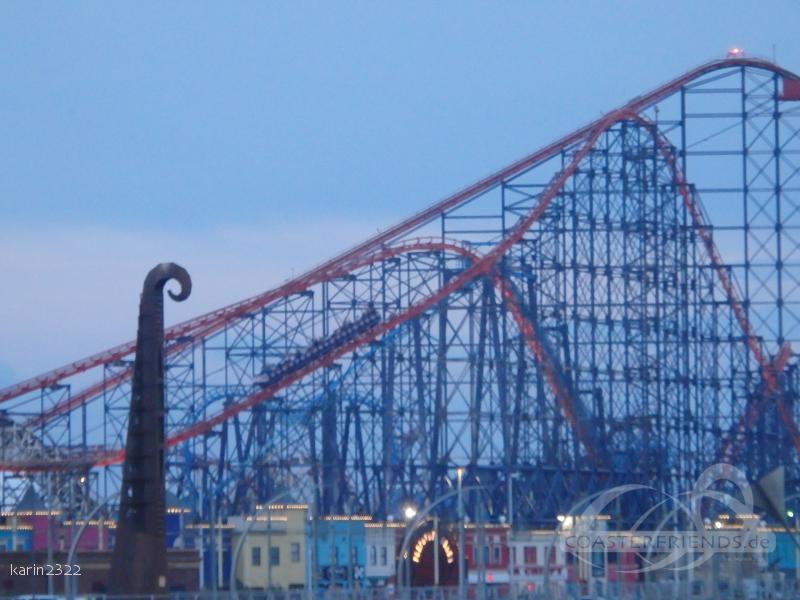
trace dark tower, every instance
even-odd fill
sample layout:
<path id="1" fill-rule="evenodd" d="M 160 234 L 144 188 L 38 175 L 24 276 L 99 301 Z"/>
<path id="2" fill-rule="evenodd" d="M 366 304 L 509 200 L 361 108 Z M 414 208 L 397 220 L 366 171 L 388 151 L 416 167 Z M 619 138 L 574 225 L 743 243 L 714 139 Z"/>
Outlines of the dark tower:
<path id="1" fill-rule="evenodd" d="M 145 280 L 141 296 L 137 341 L 119 515 L 108 592 L 120 594 L 148 594 L 167 592 L 167 567 L 165 537 L 165 472 L 164 451 L 165 429 L 164 373 L 163 343 L 164 339 L 163 290 L 166 283 L 173 278 L 180 282 L 180 293 L 167 292 L 173 300 L 183 301 L 190 295 L 191 281 L 187 270 L 173 263 L 162 263 L 151 270 Z"/>

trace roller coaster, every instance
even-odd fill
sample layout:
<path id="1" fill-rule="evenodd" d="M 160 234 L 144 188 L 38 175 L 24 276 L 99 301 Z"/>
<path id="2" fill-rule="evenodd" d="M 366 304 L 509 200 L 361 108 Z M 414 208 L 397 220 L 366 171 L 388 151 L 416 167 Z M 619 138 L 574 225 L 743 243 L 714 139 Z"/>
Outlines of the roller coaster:
<path id="1" fill-rule="evenodd" d="M 641 483 L 671 494 L 688 489 L 707 466 L 722 461 L 736 464 L 753 479 L 781 464 L 787 468 L 787 486 L 798 491 L 800 446 L 797 356 L 800 333 L 800 77 L 766 60 L 736 56 L 702 65 L 460 191 L 277 288 L 166 329 L 168 488 L 202 515 L 240 514 L 286 490 L 311 504 L 317 514 L 368 513 L 383 518 L 399 514 L 402 503 L 432 501 L 452 487 L 457 470 L 486 493 L 471 494 L 467 511 L 498 519 L 513 510 L 515 523 L 548 524 L 586 494 L 619 483 Z M 64 505 L 68 498 L 105 498 L 119 490 L 135 343 L 128 342 L 0 390 L 2 503 L 10 508 L 32 484 L 49 504 Z M 81 494 L 64 494 L 81 480 Z"/>

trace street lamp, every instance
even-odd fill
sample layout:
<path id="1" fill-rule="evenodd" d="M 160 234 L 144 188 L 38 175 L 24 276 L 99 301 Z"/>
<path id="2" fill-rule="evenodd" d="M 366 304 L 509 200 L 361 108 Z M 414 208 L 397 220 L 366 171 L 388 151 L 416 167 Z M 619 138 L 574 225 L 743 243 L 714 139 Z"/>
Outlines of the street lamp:
<path id="1" fill-rule="evenodd" d="M 412 520 L 417 514 L 417 510 L 413 505 L 409 504 L 404 507 L 404 515 L 407 521 L 408 520 Z"/>
<path id="2" fill-rule="evenodd" d="M 99 502 L 84 520 L 76 534 L 72 536 L 71 542 L 67 557 L 67 564 L 72 565 L 76 564 L 75 557 L 79 541 L 90 522 L 95 516 L 113 500 L 119 497 L 117 494 L 111 494 Z M 74 578 L 64 577 L 65 596 L 69 599 L 75 598 L 75 591 Z M 73 517 L 73 525 L 76 518 Z"/>
<path id="3" fill-rule="evenodd" d="M 412 523 L 418 512 L 415 506 L 409 503 L 403 507 L 403 514 L 406 521 L 407 532 L 416 528 L 416 524 Z M 404 564 L 402 585 L 406 588 L 410 587 L 410 559 L 409 552 L 407 551 L 402 553 L 400 558 Z"/>
<path id="4" fill-rule="evenodd" d="M 457 470 L 458 515 L 459 519 L 458 578 L 458 594 L 459 600 L 464 600 L 464 577 L 465 569 L 464 567 L 465 555 L 464 506 L 463 501 L 462 484 L 464 469 L 460 467 Z"/>

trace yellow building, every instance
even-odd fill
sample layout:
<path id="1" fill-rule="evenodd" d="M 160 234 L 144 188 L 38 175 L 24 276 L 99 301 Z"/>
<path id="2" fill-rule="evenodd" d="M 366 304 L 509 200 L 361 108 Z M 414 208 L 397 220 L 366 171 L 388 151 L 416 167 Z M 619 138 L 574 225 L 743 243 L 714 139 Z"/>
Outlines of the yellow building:
<path id="1" fill-rule="evenodd" d="M 262 506 L 255 516 L 245 517 L 231 517 L 228 522 L 235 527 L 232 543 L 234 553 L 232 569 L 240 588 L 261 589 L 277 588 L 288 589 L 303 587 L 306 583 L 307 574 L 306 535 L 307 504 L 274 504 L 267 508 Z M 239 549 L 238 558 L 235 552 Z"/>

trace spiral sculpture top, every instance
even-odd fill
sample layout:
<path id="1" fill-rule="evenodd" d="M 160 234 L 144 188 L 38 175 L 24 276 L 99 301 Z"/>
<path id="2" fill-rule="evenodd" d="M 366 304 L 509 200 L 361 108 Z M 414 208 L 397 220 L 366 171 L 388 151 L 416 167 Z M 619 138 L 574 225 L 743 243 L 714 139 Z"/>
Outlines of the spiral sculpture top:
<path id="1" fill-rule="evenodd" d="M 192 286 L 191 278 L 185 268 L 175 263 L 170 262 L 168 263 L 161 263 L 155 267 L 148 273 L 143 286 L 143 295 L 156 293 L 160 295 L 165 285 L 169 280 L 174 279 L 180 284 L 180 290 L 178 294 L 168 290 L 168 293 L 172 299 L 179 302 L 188 298 L 191 292 Z"/>

